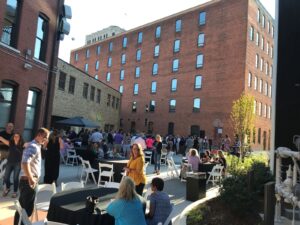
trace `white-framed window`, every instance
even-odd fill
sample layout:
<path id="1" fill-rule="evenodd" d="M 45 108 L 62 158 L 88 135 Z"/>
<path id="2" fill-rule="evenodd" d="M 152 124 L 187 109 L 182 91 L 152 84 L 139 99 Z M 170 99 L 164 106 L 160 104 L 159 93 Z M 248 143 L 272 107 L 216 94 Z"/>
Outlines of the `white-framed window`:
<path id="1" fill-rule="evenodd" d="M 271 64 L 270 66 L 269 73 L 271 74 L 269 74 L 271 78 L 273 75 L 273 66 Z"/>
<path id="2" fill-rule="evenodd" d="M 261 36 L 261 49 L 264 50 L 264 38 L 265 37 Z"/>
<path id="3" fill-rule="evenodd" d="M 173 92 L 177 91 L 177 79 L 172 79 L 171 82 L 171 92 Z"/>
<path id="4" fill-rule="evenodd" d="M 124 92 L 124 87 L 125 86 L 121 85 L 119 87 L 119 92 L 122 93 Z"/>
<path id="5" fill-rule="evenodd" d="M 95 63 L 95 70 L 98 71 L 99 69 L 99 67 L 100 63 L 98 59 Z"/>
<path id="6" fill-rule="evenodd" d="M 267 115 L 267 106 L 265 103 L 263 106 L 263 117 L 265 117 L 266 119 Z"/>
<path id="7" fill-rule="evenodd" d="M 261 17 L 260 13 L 260 9 L 258 9 L 257 12 L 257 22 L 260 23 L 260 15 Z"/>
<path id="8" fill-rule="evenodd" d="M 274 39 L 274 32 L 275 34 L 274 27 L 272 24 L 271 31 L 271 35 Z"/>
<path id="9" fill-rule="evenodd" d="M 159 44 L 157 45 L 155 45 L 154 50 L 154 57 L 158 57 L 160 52 L 160 48 Z"/>
<path id="10" fill-rule="evenodd" d="M 259 66 L 259 56 L 260 55 L 256 54 L 255 61 L 255 67 L 258 68 Z"/>
<path id="11" fill-rule="evenodd" d="M 125 76 L 125 72 L 124 69 L 121 69 L 120 72 L 120 80 L 124 80 Z"/>
<path id="12" fill-rule="evenodd" d="M 263 71 L 264 63 L 264 59 L 262 57 L 260 60 L 260 70 Z"/>
<path id="13" fill-rule="evenodd" d="M 181 32 L 182 25 L 182 21 L 183 20 L 180 19 L 176 20 L 175 25 L 175 32 L 178 33 L 176 32 Z"/>
<path id="14" fill-rule="evenodd" d="M 75 55 L 74 59 L 75 57 L 75 61 L 78 61 L 79 59 L 79 55 L 76 51 Z"/>
<path id="15" fill-rule="evenodd" d="M 139 87 L 140 86 L 136 83 L 134 84 L 133 93 L 134 95 L 138 95 Z"/>
<path id="16" fill-rule="evenodd" d="M 171 99 L 169 102 L 169 112 L 175 112 L 176 110 L 176 100 L 175 99 Z"/>
<path id="17" fill-rule="evenodd" d="M 268 113 L 267 118 L 270 119 L 271 119 L 271 106 L 268 106 Z"/>
<path id="18" fill-rule="evenodd" d="M 152 75 L 157 75 L 158 73 L 158 63 L 154 63 L 152 69 Z"/>
<path id="19" fill-rule="evenodd" d="M 193 105 L 193 112 L 199 112 L 200 111 L 201 103 L 200 98 L 194 98 Z"/>
<path id="20" fill-rule="evenodd" d="M 112 57 L 108 57 L 108 59 L 107 66 L 110 67 L 112 66 Z"/>
<path id="21" fill-rule="evenodd" d="M 248 74 L 248 87 L 251 88 L 252 86 L 252 75 L 250 71 Z"/>
<path id="22" fill-rule="evenodd" d="M 256 114 L 257 101 L 255 100 L 254 99 L 253 110 L 253 114 Z"/>
<path id="23" fill-rule="evenodd" d="M 265 73 L 268 77 L 269 73 L 269 66 L 268 62 L 265 62 Z"/>
<path id="24" fill-rule="evenodd" d="M 152 81 L 151 86 L 151 93 L 153 94 L 157 92 L 157 81 Z"/>
<path id="25" fill-rule="evenodd" d="M 268 56 L 269 54 L 269 42 L 267 42 L 266 48 L 266 52 Z"/>
<path id="26" fill-rule="evenodd" d="M 267 24 L 267 30 L 270 35 L 270 21 L 268 21 Z"/>
<path id="27" fill-rule="evenodd" d="M 160 38 L 161 36 L 161 26 L 157 26 L 155 32 L 155 38 Z"/>
<path id="28" fill-rule="evenodd" d="M 203 60 L 204 62 L 204 57 L 202 53 L 201 53 L 197 55 L 196 62 L 196 68 L 202 68 L 204 63 Z"/>
<path id="29" fill-rule="evenodd" d="M 124 52 L 121 56 L 121 63 L 122 65 L 126 64 L 126 55 Z"/>
<path id="30" fill-rule="evenodd" d="M 172 65 L 172 72 L 177 72 L 179 69 L 179 59 L 174 59 Z"/>
<path id="31" fill-rule="evenodd" d="M 249 40 L 252 41 L 254 40 L 254 27 L 252 26 L 250 26 L 249 31 Z"/>
<path id="32" fill-rule="evenodd" d="M 205 42 L 205 34 L 203 33 L 199 33 L 198 38 L 198 47 L 200 47 L 204 46 Z"/>
<path id="33" fill-rule="evenodd" d="M 272 95 L 272 85 L 269 85 L 269 88 L 268 95 L 271 99 Z"/>
<path id="34" fill-rule="evenodd" d="M 90 56 L 90 50 L 88 49 L 86 49 L 86 58 L 89 58 Z"/>
<path id="35" fill-rule="evenodd" d="M 256 75 L 254 78 L 254 90 L 257 90 L 258 78 Z"/>
<path id="36" fill-rule="evenodd" d="M 89 67 L 88 63 L 85 63 L 84 70 L 87 74 L 88 73 L 88 69 Z"/>
<path id="37" fill-rule="evenodd" d="M 128 47 L 127 46 L 128 38 L 127 37 L 123 37 L 122 46 L 124 48 Z"/>
<path id="38" fill-rule="evenodd" d="M 173 52 L 176 53 L 180 51 L 180 39 L 175 39 L 177 40 L 174 40 Z"/>
<path id="39" fill-rule="evenodd" d="M 135 70 L 135 78 L 139 78 L 140 76 L 140 67 L 136 67 Z"/>
<path id="40" fill-rule="evenodd" d="M 262 15 L 262 27 L 265 28 L 265 15 Z"/>
<path id="41" fill-rule="evenodd" d="M 143 39 L 143 32 L 139 32 L 138 35 L 137 43 L 140 44 L 142 43 Z"/>
<path id="42" fill-rule="evenodd" d="M 140 61 L 141 59 L 141 49 L 138 49 L 136 52 L 136 61 Z"/>
<path id="43" fill-rule="evenodd" d="M 258 115 L 261 116 L 262 114 L 262 104 L 260 101 L 258 104 Z"/>
<path id="44" fill-rule="evenodd" d="M 263 85 L 263 81 L 264 80 L 260 79 L 259 86 L 259 92 L 262 93 Z"/>
<path id="45" fill-rule="evenodd" d="M 195 76 L 195 80 L 194 89 L 197 90 L 198 90 L 202 88 L 202 76 L 201 75 L 197 75 Z"/>
<path id="46" fill-rule="evenodd" d="M 256 32 L 256 45 L 259 46 L 260 36 L 259 32 Z"/>
<path id="47" fill-rule="evenodd" d="M 111 78 L 111 73 L 109 72 L 107 72 L 106 77 L 106 81 L 109 82 L 110 82 Z"/>
<path id="48" fill-rule="evenodd" d="M 270 46 L 270 57 L 273 58 L 273 46 Z"/>
<path id="49" fill-rule="evenodd" d="M 264 93 L 267 97 L 268 95 L 268 83 L 266 81 L 265 83 L 264 87 L 265 85 L 264 89 Z"/>

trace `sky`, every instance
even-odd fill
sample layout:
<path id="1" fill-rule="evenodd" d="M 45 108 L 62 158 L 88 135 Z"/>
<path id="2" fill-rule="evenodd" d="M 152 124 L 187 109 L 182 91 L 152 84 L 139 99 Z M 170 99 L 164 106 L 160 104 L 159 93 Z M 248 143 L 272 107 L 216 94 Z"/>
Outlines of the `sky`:
<path id="1" fill-rule="evenodd" d="M 87 0 L 83 1 L 79 0 L 65 0 L 65 5 L 69 5 L 72 9 L 72 19 L 68 20 L 71 26 L 70 34 L 65 36 L 64 40 L 60 42 L 59 57 L 69 63 L 70 54 L 71 50 L 81 47 L 85 44 L 85 36 L 112 25 L 115 25 L 128 30 L 165 17 L 184 10 L 201 4 L 209 0 L 153 0 L 149 1 L 141 0 L 111 0 L 107 1 L 99 0 Z M 273 17 L 275 17 L 275 0 L 260 0 L 261 2 Z"/>

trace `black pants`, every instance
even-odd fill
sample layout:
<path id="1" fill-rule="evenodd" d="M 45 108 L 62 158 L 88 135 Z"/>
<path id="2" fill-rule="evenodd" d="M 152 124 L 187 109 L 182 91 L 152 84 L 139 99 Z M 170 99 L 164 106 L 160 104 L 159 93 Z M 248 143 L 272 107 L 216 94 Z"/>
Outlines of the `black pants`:
<path id="1" fill-rule="evenodd" d="M 135 187 L 137 194 L 140 194 L 138 195 L 142 196 L 144 187 L 145 187 L 145 184 L 141 183 L 140 184 L 135 186 Z"/>
<path id="2" fill-rule="evenodd" d="M 19 185 L 20 194 L 19 199 L 20 204 L 22 208 L 24 208 L 29 218 L 32 215 L 34 207 L 34 202 L 37 190 L 37 185 L 33 190 L 29 185 L 28 180 L 22 180 L 21 178 Z M 17 211 L 16 211 L 14 219 L 14 225 L 18 225 L 19 219 L 19 215 Z M 23 225 L 23 223 L 20 224 Z"/>

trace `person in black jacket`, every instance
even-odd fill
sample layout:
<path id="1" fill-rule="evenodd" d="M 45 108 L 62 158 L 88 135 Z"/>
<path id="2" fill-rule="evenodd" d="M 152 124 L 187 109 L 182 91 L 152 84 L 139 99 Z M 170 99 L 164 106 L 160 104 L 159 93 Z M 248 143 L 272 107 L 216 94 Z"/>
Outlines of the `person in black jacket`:
<path id="1" fill-rule="evenodd" d="M 153 148 L 154 146 L 154 161 L 155 165 L 154 169 L 154 173 L 157 173 L 158 176 L 160 173 L 160 164 L 161 158 L 162 144 L 162 140 L 161 136 L 157 134 L 155 138 L 156 139 L 156 143 L 155 141 Z"/>

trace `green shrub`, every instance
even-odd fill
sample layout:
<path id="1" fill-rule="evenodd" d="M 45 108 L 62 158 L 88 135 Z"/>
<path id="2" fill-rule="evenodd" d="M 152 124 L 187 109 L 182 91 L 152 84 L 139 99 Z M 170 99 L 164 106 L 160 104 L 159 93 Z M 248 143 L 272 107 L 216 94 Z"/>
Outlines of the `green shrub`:
<path id="1" fill-rule="evenodd" d="M 188 212 L 187 217 L 187 224 L 199 224 L 203 219 L 203 217 L 208 213 L 206 212 L 210 209 L 204 204 L 198 206 L 192 210 Z"/>

